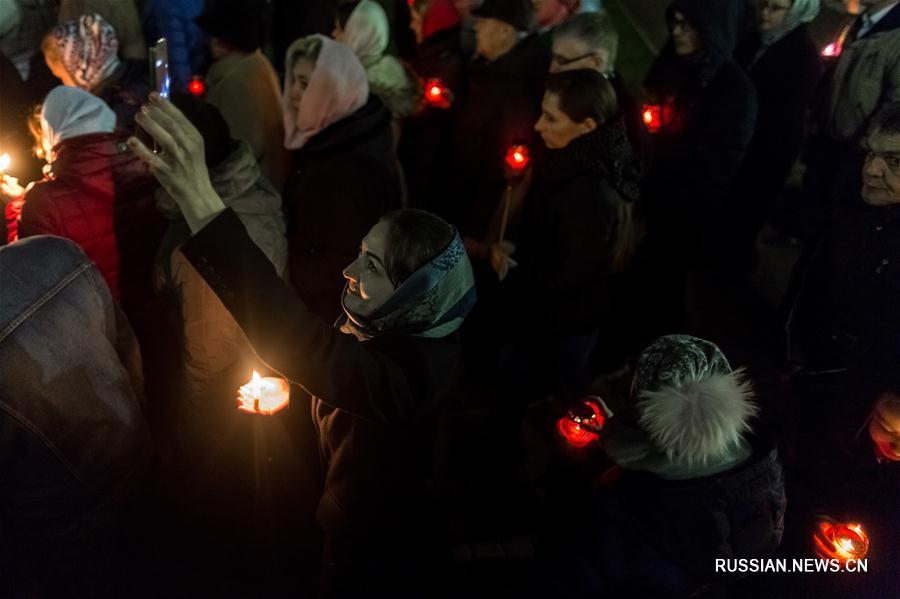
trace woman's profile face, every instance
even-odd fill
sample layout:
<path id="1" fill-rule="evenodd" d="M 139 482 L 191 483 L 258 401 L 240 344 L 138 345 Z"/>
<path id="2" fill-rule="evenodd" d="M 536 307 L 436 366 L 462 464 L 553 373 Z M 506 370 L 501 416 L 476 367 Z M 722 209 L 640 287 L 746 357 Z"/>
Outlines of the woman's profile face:
<path id="1" fill-rule="evenodd" d="M 559 95 L 548 91 L 544 96 L 542 104 L 542 113 L 534 128 L 541 136 L 547 148 L 552 149 L 560 149 L 565 147 L 574 139 L 595 129 L 597 125 L 593 119 L 589 118 L 581 122 L 575 122 L 559 107 Z"/>
<path id="2" fill-rule="evenodd" d="M 343 270 L 343 275 L 347 282 L 344 293 L 343 304 L 349 311 L 362 317 L 371 316 L 394 293 L 395 288 L 385 268 L 385 260 L 390 224 L 380 220 L 368 233 L 361 244 L 359 257 Z"/>
<path id="3" fill-rule="evenodd" d="M 299 109 L 303 96 L 309 84 L 315 65 L 313 61 L 305 57 L 301 57 L 296 60 L 292 69 L 292 83 L 289 92 L 290 101 L 293 107 Z"/>

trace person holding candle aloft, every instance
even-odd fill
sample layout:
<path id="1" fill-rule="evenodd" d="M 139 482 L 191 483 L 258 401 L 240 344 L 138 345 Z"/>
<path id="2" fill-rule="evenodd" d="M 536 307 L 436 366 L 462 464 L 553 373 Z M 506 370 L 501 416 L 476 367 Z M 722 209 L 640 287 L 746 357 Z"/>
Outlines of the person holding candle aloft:
<path id="1" fill-rule="evenodd" d="M 317 519 L 325 534 L 324 589 L 361 592 L 403 588 L 425 572 L 423 563 L 428 553 L 424 480 L 429 471 L 434 419 L 448 375 L 452 373 L 459 353 L 454 334 L 475 301 L 472 270 L 459 236 L 448 223 L 426 212 L 407 210 L 391 213 L 378 222 L 363 239 L 358 258 L 344 269 L 343 314 L 334 328 L 320 319 L 282 281 L 231 210 L 226 208 L 210 184 L 200 134 L 170 102 L 153 95 L 137 121 L 162 146 L 162 153 L 155 154 L 134 137 L 128 144 L 147 163 L 179 206 L 194 236 L 181 248 L 241 326 L 260 358 L 270 367 L 314 395 L 312 409 L 319 433 L 320 457 L 325 468 L 325 490 L 318 504 Z"/>

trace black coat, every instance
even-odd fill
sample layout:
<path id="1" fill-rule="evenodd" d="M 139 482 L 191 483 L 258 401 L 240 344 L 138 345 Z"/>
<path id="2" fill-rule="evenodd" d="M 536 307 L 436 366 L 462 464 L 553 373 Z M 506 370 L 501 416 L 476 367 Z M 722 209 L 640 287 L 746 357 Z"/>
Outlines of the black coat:
<path id="1" fill-rule="evenodd" d="M 743 201 L 743 215 L 750 221 L 749 225 L 756 233 L 764 222 L 768 208 L 781 191 L 790 170 L 800 151 L 803 140 L 807 113 L 824 70 L 819 53 L 805 25 L 801 25 L 770 47 L 763 48 L 757 34 L 746 40 L 736 50 L 736 58 L 750 78 L 757 93 L 759 108 L 756 129 L 742 168 L 739 187 Z"/>
<path id="2" fill-rule="evenodd" d="M 397 552 L 424 552 L 424 541 L 415 539 L 417 534 L 427 539 L 427 527 L 421 516 L 426 511 L 425 478 L 430 473 L 435 414 L 458 356 L 458 347 L 452 338 L 435 339 L 387 334 L 364 343 L 328 325 L 312 312 L 277 275 L 269 260 L 252 241 L 235 213 L 228 208 L 189 240 L 182 249 L 244 331 L 262 361 L 313 395 L 312 409 L 319 436 L 320 457 L 325 471 L 325 487 L 315 516 L 326 537 L 326 560 L 346 563 L 392 563 L 395 568 L 405 567 L 407 557 L 399 558 Z M 377 584 L 358 569 L 346 575 L 362 584 Z"/>
<path id="3" fill-rule="evenodd" d="M 466 63 L 460 47 L 460 27 L 440 30 L 419 44 L 410 60 L 409 66 L 423 82 L 436 78 L 454 95 L 449 108 L 426 106 L 420 113 L 404 121 L 398 152 L 406 177 L 410 205 L 426 209 L 448 218 L 450 214 L 445 203 L 450 195 L 447 191 L 447 171 L 451 149 L 452 127 L 460 106 L 464 103 L 466 91 Z"/>
<path id="4" fill-rule="evenodd" d="M 782 467 L 772 439 L 753 439 L 754 453 L 745 464 L 724 473 L 696 479 L 668 481 L 649 473 L 624 471 L 613 488 L 599 491 L 590 516 L 572 519 L 565 564 L 569 568 L 558 577 L 559 597 L 686 597 L 712 580 L 716 558 L 767 557 L 778 547 L 782 539 L 786 502 Z"/>
<path id="5" fill-rule="evenodd" d="M 298 293 L 309 308 L 328 322 L 333 322 L 340 312 L 339 300 L 344 283 L 341 271 L 357 257 L 360 241 L 383 214 L 400 207 L 401 187 L 390 126 L 390 114 L 377 98 L 371 97 L 369 102 L 353 114 L 333 124 L 310 139 L 303 148 L 294 152 L 292 170 L 285 187 L 284 202 L 288 223 L 290 279 Z"/>
<path id="6" fill-rule="evenodd" d="M 520 263 L 520 272 L 513 271 L 513 277 L 523 274 L 525 287 L 521 296 L 527 299 L 529 317 L 537 320 L 534 329 L 549 333 L 586 334 L 609 319 L 612 314 L 614 275 L 610 272 L 612 241 L 624 203 L 635 201 L 639 195 L 641 174 L 638 160 L 628 140 L 624 120 L 616 120 L 574 140 L 561 150 L 547 150 L 535 174 L 531 189 L 525 201 L 523 220 L 516 256 Z"/>
<path id="7" fill-rule="evenodd" d="M 477 60 L 470 66 L 468 93 L 454 126 L 452 171 L 448 175 L 454 182 L 454 221 L 462 235 L 483 240 L 505 188 L 504 159 L 507 148 L 516 143 L 527 144 L 533 155 L 542 145 L 533 128 L 539 116 L 549 62 L 549 54 L 536 35 L 530 35 L 503 56 L 492 62 Z"/>
<path id="8" fill-rule="evenodd" d="M 900 206 L 874 207 L 858 202 L 832 221 L 832 225 L 817 243 L 811 244 L 795 267 L 786 303 L 788 310 L 785 329 L 788 335 L 789 360 L 815 370 L 846 368 L 888 373 L 895 372 L 900 359 L 900 234 Z"/>
<path id="9" fill-rule="evenodd" d="M 751 82 L 731 57 L 734 50 L 740 10 L 737 2 L 721 2 L 717 0 L 677 0 L 669 9 L 681 11 L 699 31 L 707 50 L 697 59 L 685 60 L 676 55 L 670 40 L 647 76 L 646 86 L 655 103 L 672 106 L 673 117 L 653 138 L 653 165 L 647 179 L 645 200 L 648 235 L 663 240 L 667 246 L 686 250 L 695 257 L 715 251 L 727 234 L 727 224 L 734 207 L 730 204 L 737 175 L 753 134 L 757 111 L 756 93 Z"/>

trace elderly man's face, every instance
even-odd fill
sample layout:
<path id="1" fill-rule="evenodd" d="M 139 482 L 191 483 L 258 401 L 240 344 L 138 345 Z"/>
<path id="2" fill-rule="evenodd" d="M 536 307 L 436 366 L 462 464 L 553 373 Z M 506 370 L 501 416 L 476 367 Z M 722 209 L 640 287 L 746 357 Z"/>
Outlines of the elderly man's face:
<path id="1" fill-rule="evenodd" d="M 875 206 L 886 206 L 900 203 L 900 133 L 892 134 L 876 130 L 869 134 L 864 145 L 868 152 L 864 163 L 862 197 L 865 203 Z"/>
<path id="2" fill-rule="evenodd" d="M 552 45 L 552 58 L 550 66 L 551 73 L 577 69 L 594 69 L 601 73 L 605 73 L 608 67 L 604 52 L 600 49 L 592 48 L 584 41 L 574 36 L 555 36 Z"/>

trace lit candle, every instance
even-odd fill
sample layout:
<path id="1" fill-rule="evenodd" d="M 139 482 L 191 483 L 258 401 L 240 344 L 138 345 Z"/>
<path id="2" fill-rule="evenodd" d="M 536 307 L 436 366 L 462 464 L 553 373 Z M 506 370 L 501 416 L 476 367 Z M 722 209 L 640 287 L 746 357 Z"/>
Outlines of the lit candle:
<path id="1" fill-rule="evenodd" d="M 584 447 L 597 440 L 603 428 L 608 415 L 605 406 L 601 407 L 602 399 L 591 397 L 587 397 L 579 405 L 572 409 L 562 418 L 557 422 L 557 430 L 566 441 L 574 447 L 579 448 Z"/>
<path id="2" fill-rule="evenodd" d="M 3 153 L 5 154 L 0 155 L 0 175 L 2 175 L 10 165 L 11 161 L 10 157 L 8 153 Z"/>
<path id="3" fill-rule="evenodd" d="M 425 100 L 430 105 L 439 108 L 449 108 L 452 103 L 453 95 L 450 89 L 445 86 L 440 78 L 430 78 L 425 83 Z"/>
<path id="4" fill-rule="evenodd" d="M 240 387 L 238 395 L 238 409 L 245 412 L 257 414 L 270 415 L 274 414 L 288 406 L 290 389 L 286 380 L 280 377 L 261 377 L 258 372 L 253 370 L 251 381 Z"/>
<path id="5" fill-rule="evenodd" d="M 817 523 L 817 529 L 813 537 L 816 554 L 820 559 L 835 559 L 844 564 L 849 560 L 859 560 L 865 558 L 869 550 L 869 538 L 859 523 L 845 524 L 837 523 L 827 520 L 823 520 Z"/>

